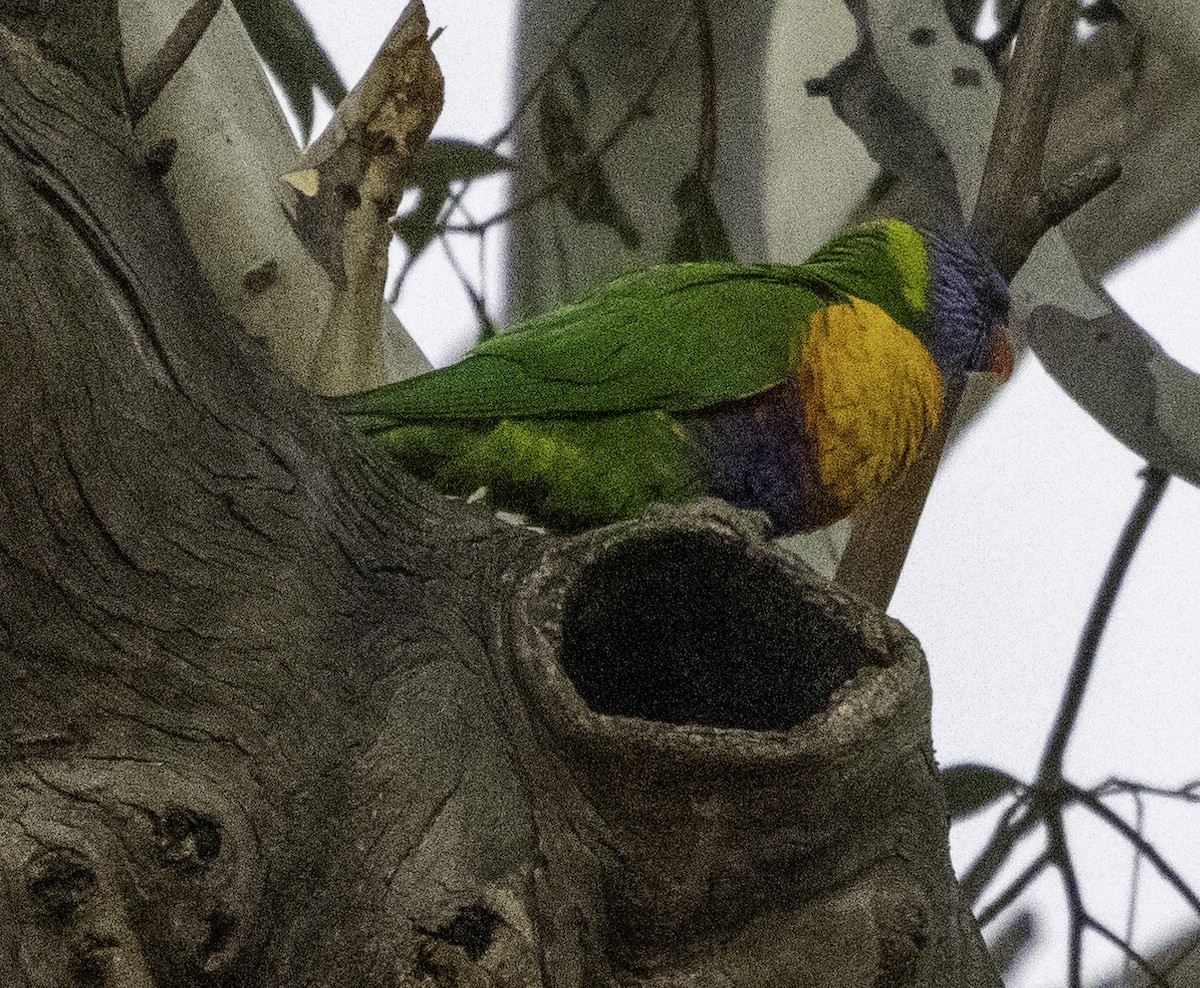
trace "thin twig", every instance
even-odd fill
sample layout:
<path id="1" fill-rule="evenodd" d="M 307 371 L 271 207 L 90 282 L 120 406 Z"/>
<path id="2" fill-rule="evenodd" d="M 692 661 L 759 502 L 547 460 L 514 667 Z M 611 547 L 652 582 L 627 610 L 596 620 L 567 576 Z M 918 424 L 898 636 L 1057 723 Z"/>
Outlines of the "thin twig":
<path id="1" fill-rule="evenodd" d="M 999 821 L 988 843 L 960 881 L 960 887 L 967 902 L 973 905 L 1007 860 L 1012 850 L 1038 822 L 1038 817 L 1024 801 L 1018 801 Z"/>
<path id="2" fill-rule="evenodd" d="M 484 145 L 493 151 L 515 130 L 517 123 L 533 104 L 537 96 L 545 86 L 551 76 L 563 63 L 569 50 L 583 33 L 603 7 L 613 0 L 594 0 L 593 4 L 582 16 L 532 83 L 518 100 L 508 123 Z"/>
<path id="3" fill-rule="evenodd" d="M 1068 905 L 1070 924 L 1068 947 L 1068 988 L 1082 988 L 1083 931 L 1087 926 L 1118 940 L 1087 913 L 1067 842 L 1063 809 L 1068 802 L 1081 801 L 1128 838 L 1139 855 L 1144 855 L 1195 908 L 1200 900 L 1142 836 L 1140 826 L 1132 828 L 1096 796 L 1064 781 L 1062 773 L 1064 755 L 1080 711 L 1099 645 L 1129 564 L 1167 487 L 1170 474 L 1150 465 L 1143 471 L 1144 485 L 1137 502 L 1124 527 L 1098 591 L 1078 647 L 1059 710 L 1039 768 L 1029 818 L 1042 821 L 1047 828 L 1048 858 L 1060 872 Z M 1017 839 L 1010 833 L 1004 842 L 999 832 L 990 848 L 992 873 L 999 867 L 994 858 L 1006 855 Z M 1016 882 L 1004 895 L 1015 900 Z"/>
<path id="4" fill-rule="evenodd" d="M 1143 470 L 1144 484 L 1141 494 L 1123 530 L 1095 599 L 1071 669 L 1058 714 L 1044 752 L 1038 775 L 1038 786 L 1051 787 L 1062 778 L 1062 764 L 1066 748 L 1080 711 L 1099 645 L 1128 566 L 1169 481 L 1170 473 L 1151 464 Z"/>
<path id="5" fill-rule="evenodd" d="M 196 0 L 185 13 L 164 43 L 130 87 L 129 98 L 129 116 L 135 125 L 142 119 L 189 56 L 210 24 L 221 4 L 221 0 Z"/>
<path id="6" fill-rule="evenodd" d="M 697 40 L 700 74 L 701 109 L 699 129 L 699 137 L 695 170 L 697 178 L 705 185 L 710 184 L 715 166 L 717 147 L 716 86 L 715 54 L 712 28 L 707 0 L 694 0 L 694 11 L 697 27 Z"/>
<path id="7" fill-rule="evenodd" d="M 491 321 L 487 313 L 484 299 L 476 289 L 459 263 L 444 234 L 439 234 L 438 240 L 441 247 L 453 272 L 459 280 L 461 288 L 467 295 L 475 311 L 477 320 L 483 325 L 488 325 Z"/>
<path id="8" fill-rule="evenodd" d="M 602 142 L 533 192 L 482 221 L 459 225 L 447 225 L 445 229 L 451 232 L 482 233 L 493 225 L 527 209 L 559 191 L 564 185 L 578 174 L 591 167 L 619 142 L 629 128 L 642 114 L 649 98 L 657 88 L 670 65 L 690 24 L 690 16 L 685 15 L 681 19 L 663 55 L 655 67 L 642 90 L 630 103 L 625 113 Z"/>
<path id="9" fill-rule="evenodd" d="M 1083 901 L 1081 888 L 1071 860 L 1066 838 L 1064 822 L 1060 813 L 1052 813 L 1045 818 L 1048 842 L 1048 853 L 1054 865 L 1059 871 L 1067 901 L 1070 926 L 1068 940 L 1068 988 L 1082 988 L 1082 960 L 1083 948 L 1082 933 L 1088 917 Z"/>
<path id="10" fill-rule="evenodd" d="M 533 104 L 537 96 L 543 89 L 553 74 L 564 62 L 570 49 L 587 28 L 595 17 L 610 0 L 595 0 L 590 8 L 584 13 L 535 79 L 518 100 L 508 122 L 483 145 L 494 152 L 512 133 L 520 120 Z M 443 211 L 444 216 L 449 217 L 457 210 L 470 187 L 479 176 L 470 176 L 448 197 L 447 206 Z"/>
<path id="11" fill-rule="evenodd" d="M 1112 777 L 1099 785 L 1092 791 L 1099 797 L 1121 794 L 1132 794 L 1172 799 L 1179 799 L 1189 802 L 1200 802 L 1200 780 L 1193 781 L 1174 789 L 1168 789 L 1131 781 L 1116 777 Z"/>
<path id="12" fill-rule="evenodd" d="M 981 929 L 988 925 L 1013 903 L 1040 874 L 1050 862 L 1049 853 L 1043 852 L 998 896 L 976 915 L 977 923 Z"/>
<path id="13" fill-rule="evenodd" d="M 1134 942 L 1137 908 L 1140 886 L 1140 879 L 1142 856 L 1140 849 L 1134 848 L 1130 880 L 1130 892 L 1125 931 L 1124 942 L 1130 945 Z M 1139 836 L 1144 836 L 1145 810 L 1144 801 L 1140 794 L 1132 793 L 1135 809 L 1135 829 Z M 1122 983 L 1128 983 L 1131 957 L 1127 954 L 1123 963 L 1122 974 Z"/>
<path id="14" fill-rule="evenodd" d="M 1164 879 L 1168 882 L 1198 915 L 1200 915 L 1200 898 L 1177 871 L 1168 863 L 1151 843 L 1143 837 L 1118 814 L 1091 793 L 1073 786 L 1068 783 L 1063 783 L 1073 798 L 1109 824 L 1143 854 Z"/>

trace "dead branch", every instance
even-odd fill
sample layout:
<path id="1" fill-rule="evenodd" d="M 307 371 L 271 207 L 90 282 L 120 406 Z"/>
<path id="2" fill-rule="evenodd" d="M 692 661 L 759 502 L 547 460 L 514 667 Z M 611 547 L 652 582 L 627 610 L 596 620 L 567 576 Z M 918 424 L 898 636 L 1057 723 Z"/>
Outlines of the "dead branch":
<path id="1" fill-rule="evenodd" d="M 1104 154 L 1047 188 L 1042 177 L 1046 140 L 1057 93 L 1063 52 L 1072 44 L 1076 4 L 1071 0 L 1045 0 L 1027 5 L 1019 28 L 1013 60 L 1007 72 L 970 229 L 977 245 L 1007 280 L 1011 280 L 1044 234 L 1113 182 L 1119 175 L 1119 164 Z M 859 515 L 837 574 L 838 582 L 862 594 L 885 610 L 890 603 L 959 403 L 957 399 L 948 401 L 943 418 L 948 428 L 940 429 L 908 477 Z"/>

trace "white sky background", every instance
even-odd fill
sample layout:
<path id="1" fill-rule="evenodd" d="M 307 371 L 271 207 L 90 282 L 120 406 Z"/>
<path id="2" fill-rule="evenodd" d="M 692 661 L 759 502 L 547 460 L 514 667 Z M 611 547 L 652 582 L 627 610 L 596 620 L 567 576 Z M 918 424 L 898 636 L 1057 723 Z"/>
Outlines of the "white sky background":
<path id="1" fill-rule="evenodd" d="M 1122 526 L 1138 495 L 1140 460 L 1089 419 L 1029 357 L 939 474 L 891 611 L 918 635 L 930 660 L 934 692 L 934 742 L 942 765 L 972 761 L 990 763 L 1028 780 L 1037 764 L 1091 600 Z M 1104 638 L 1097 667 L 1066 762 L 1071 779 L 1088 786 L 1116 774 L 1172 788 L 1200 776 L 1200 673 L 1200 490 L 1174 479 L 1138 552 Z M 506 122 L 511 95 L 509 61 L 514 31 L 512 0 L 425 0 L 432 26 L 446 28 L 434 47 L 446 78 L 446 103 L 434 135 L 486 140 Z M 1200 274 L 1200 223 L 1192 223 L 1111 280 L 1109 287 L 1122 305 L 1177 359 L 1200 370 L 1200 335 L 1193 316 Z M 410 276 L 399 306 L 402 321 L 438 366 L 452 360 L 473 342 L 474 315 L 442 253 L 433 247 Z M 347 83 L 358 80 L 404 2 L 352 6 L 331 0 L 299 0 Z M 1088 904 L 1111 929 L 1125 930 L 1131 851 L 1078 813 L 1068 829 Z M 1062 985 L 1065 971 L 1065 918 L 1059 881 L 1052 871 L 1024 901 L 1042 906 L 1042 947 L 1018 971 L 1010 988 Z M 1200 889 L 1200 807 L 1157 801 L 1147 805 L 1146 832 L 1192 884 Z M 1188 908 L 1143 865 L 1135 938 L 1144 952 L 1188 917 Z M 955 864 L 966 865 L 993 823 L 989 815 L 956 826 L 953 835 Z M 492 316 L 502 315 L 498 306 L 503 244 L 492 234 L 486 272 Z M 1118 955 L 1089 934 L 1086 953 L 1092 973 L 1111 972 Z M 503 196 L 503 181 L 493 180 L 470 199 L 477 217 L 487 216 Z M 479 272 L 477 251 L 460 250 L 461 261 L 474 278 Z"/>

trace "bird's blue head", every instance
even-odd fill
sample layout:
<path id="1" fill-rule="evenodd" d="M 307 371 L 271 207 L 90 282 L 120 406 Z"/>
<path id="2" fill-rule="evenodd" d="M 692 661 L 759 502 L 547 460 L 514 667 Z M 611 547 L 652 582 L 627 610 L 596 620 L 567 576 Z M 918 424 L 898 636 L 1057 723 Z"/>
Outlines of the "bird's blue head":
<path id="1" fill-rule="evenodd" d="M 1007 284 L 991 263 L 979 253 L 964 233 L 948 236 L 925 232 L 924 237 L 929 259 L 929 303 L 933 326 L 928 346 L 949 390 L 962 389 L 968 371 L 987 371 L 1007 377 L 1012 371 L 1013 357 L 1008 331 L 1009 295 Z"/>
<path id="2" fill-rule="evenodd" d="M 976 250 L 965 230 L 948 235 L 918 229 L 903 221 L 890 219 L 870 222 L 833 237 L 804 263 L 805 273 L 836 291 L 875 302 L 900 324 L 909 328 L 927 347 L 949 391 L 961 390 L 968 371 L 992 371 L 1006 377 L 1012 368 L 1012 354 L 1007 331 L 1009 300 L 1007 285 L 991 263 Z"/>

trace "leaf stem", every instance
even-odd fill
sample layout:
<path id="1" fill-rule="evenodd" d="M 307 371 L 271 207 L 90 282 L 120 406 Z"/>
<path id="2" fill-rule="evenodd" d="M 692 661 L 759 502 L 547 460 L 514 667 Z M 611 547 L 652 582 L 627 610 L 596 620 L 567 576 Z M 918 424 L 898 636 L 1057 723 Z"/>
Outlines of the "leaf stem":
<path id="1" fill-rule="evenodd" d="M 1052 789 L 1062 782 L 1062 768 L 1065 751 L 1082 706 L 1088 682 L 1094 666 L 1099 644 L 1107 624 L 1123 579 L 1152 516 L 1164 493 L 1170 478 L 1169 471 L 1149 464 L 1143 471 L 1144 482 L 1141 494 L 1123 530 L 1095 599 L 1072 666 L 1056 720 L 1046 746 L 1038 774 L 1037 789 Z"/>

